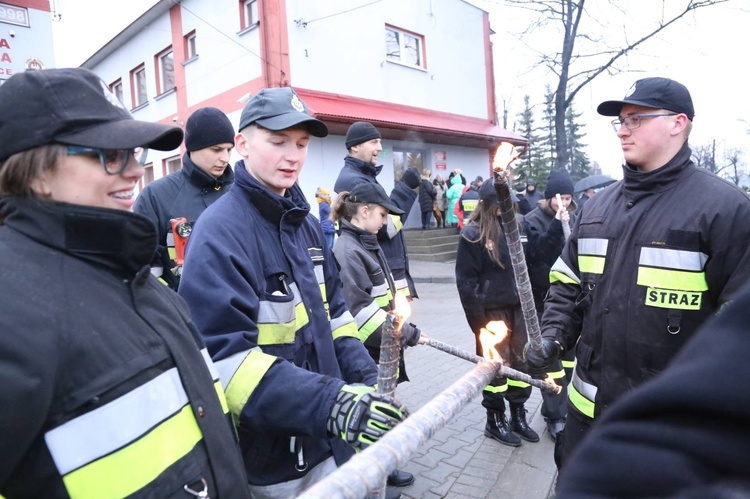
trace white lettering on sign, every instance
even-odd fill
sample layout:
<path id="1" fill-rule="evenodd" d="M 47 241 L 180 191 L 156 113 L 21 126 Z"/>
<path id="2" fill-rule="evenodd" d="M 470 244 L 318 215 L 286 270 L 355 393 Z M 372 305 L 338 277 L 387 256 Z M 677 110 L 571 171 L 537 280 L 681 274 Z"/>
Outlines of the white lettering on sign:
<path id="1" fill-rule="evenodd" d="M 29 27 L 28 9 L 1 3 L 0 4 L 0 22 L 22 26 Z"/>

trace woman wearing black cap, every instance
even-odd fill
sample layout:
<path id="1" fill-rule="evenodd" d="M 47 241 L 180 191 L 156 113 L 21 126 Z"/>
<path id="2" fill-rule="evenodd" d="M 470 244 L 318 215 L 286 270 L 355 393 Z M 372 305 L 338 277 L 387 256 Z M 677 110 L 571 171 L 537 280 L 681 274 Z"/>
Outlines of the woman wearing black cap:
<path id="1" fill-rule="evenodd" d="M 388 311 L 392 309 L 392 302 L 397 291 L 392 274 L 377 239 L 377 233 L 387 222 L 388 213 L 400 216 L 404 212 L 394 205 L 379 184 L 361 182 L 349 192 L 341 192 L 333 204 L 331 219 L 339 222 L 341 233 L 334 245 L 333 251 L 340 268 L 340 274 L 346 304 L 356 321 L 360 337 L 373 359 L 379 363 L 383 325 Z M 417 345 L 421 332 L 414 324 L 404 323 L 401 329 L 401 354 L 399 358 L 398 382 L 408 381 L 404 360 L 403 347 Z M 395 469 L 388 478 L 389 485 L 405 486 L 414 482 L 413 474 Z"/>
<path id="2" fill-rule="evenodd" d="M 244 469 L 217 373 L 181 299 L 150 275 L 149 264 L 156 249 L 156 231 L 148 218 L 131 213 L 135 186 L 144 172 L 142 146 L 171 151 L 183 140 L 180 128 L 134 120 L 98 76 L 86 69 L 54 69 L 23 72 L 8 79 L 0 89 L 0 278 L 0 403 L 3 409 L 0 439 L 0 494 L 9 497 L 209 497 L 248 497 Z"/>
<path id="3" fill-rule="evenodd" d="M 491 321 L 503 321 L 507 327 L 509 335 L 496 346 L 505 364 L 522 371 L 528 370 L 521 354 L 528 337 L 516 285 L 509 252 L 499 216 L 499 205 L 493 181 L 487 179 L 479 190 L 480 200 L 467 225 L 462 229 L 459 241 L 456 264 L 456 279 L 459 296 L 469 324 L 476 337 L 476 354 L 482 355 L 482 347 L 479 340 L 480 331 Z M 482 405 L 487 409 L 486 435 L 506 445 L 516 447 L 521 445 L 520 438 L 532 442 L 540 440 L 538 434 L 528 426 L 524 404 L 531 394 L 531 388 L 528 384 L 497 377 L 484 389 Z M 505 414 L 505 400 L 509 401 L 511 416 L 509 422 Z"/>

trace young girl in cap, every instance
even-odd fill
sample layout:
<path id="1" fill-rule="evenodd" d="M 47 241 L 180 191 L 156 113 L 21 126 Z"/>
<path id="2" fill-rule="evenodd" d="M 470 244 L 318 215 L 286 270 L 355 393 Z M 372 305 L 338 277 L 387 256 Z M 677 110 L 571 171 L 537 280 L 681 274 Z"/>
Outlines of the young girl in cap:
<path id="1" fill-rule="evenodd" d="M 469 324 L 476 337 L 476 354 L 483 355 L 478 333 L 492 321 L 503 321 L 508 329 L 508 336 L 496 347 L 506 365 L 525 372 L 526 368 L 522 355 L 527 339 L 526 329 L 507 244 L 499 215 L 499 205 L 493 182 L 490 178 L 479 188 L 480 200 L 467 225 L 462 229 L 458 247 L 456 265 L 456 279 L 459 296 Z M 531 442 L 538 442 L 539 436 L 526 422 L 524 403 L 532 393 L 530 385 L 498 376 L 484 389 L 482 405 L 487 409 L 486 435 L 506 445 L 517 447 L 521 445 L 519 437 Z M 505 399 L 510 403 L 511 417 L 509 422 L 505 414 Z"/>

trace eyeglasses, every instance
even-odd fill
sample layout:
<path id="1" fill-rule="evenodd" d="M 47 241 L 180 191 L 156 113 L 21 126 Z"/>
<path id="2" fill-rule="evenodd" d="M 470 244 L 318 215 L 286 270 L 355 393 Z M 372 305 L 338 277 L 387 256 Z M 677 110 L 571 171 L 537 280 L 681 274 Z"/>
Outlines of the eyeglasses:
<path id="1" fill-rule="evenodd" d="M 645 118 L 661 117 L 666 116 L 675 116 L 680 113 L 661 113 L 659 114 L 641 114 L 629 115 L 622 118 L 615 118 L 611 123 L 615 132 L 619 132 L 621 125 L 625 125 L 627 129 L 633 130 L 641 126 L 641 120 Z"/>
<path id="2" fill-rule="evenodd" d="M 97 156 L 100 160 L 102 166 L 107 174 L 112 175 L 117 175 L 122 173 L 125 169 L 132 155 L 141 165 L 145 165 L 148 151 L 148 148 L 122 149 L 106 149 L 77 146 L 68 146 L 67 148 L 67 155 L 86 155 Z"/>

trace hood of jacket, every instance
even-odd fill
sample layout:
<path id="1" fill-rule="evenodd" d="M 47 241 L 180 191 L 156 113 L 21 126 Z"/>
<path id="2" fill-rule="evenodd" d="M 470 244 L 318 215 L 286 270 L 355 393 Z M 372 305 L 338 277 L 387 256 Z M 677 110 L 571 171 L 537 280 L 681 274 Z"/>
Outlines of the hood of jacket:
<path id="1" fill-rule="evenodd" d="M 121 210 L 98 208 L 67 203 L 47 201 L 28 197 L 7 197 L 0 199 L 0 217 L 5 225 L 44 245 L 69 254 L 93 265 L 103 267 L 121 277 L 132 277 L 151 262 L 157 246 L 156 229 L 151 220 L 144 216 Z"/>
<path id="2" fill-rule="evenodd" d="M 460 175 L 456 175 L 450 180 L 451 186 L 453 186 L 459 184 L 464 185 L 462 181 L 462 179 Z"/>
<path id="3" fill-rule="evenodd" d="M 194 163 L 187 152 L 183 155 L 182 162 L 182 172 L 192 184 L 202 189 L 213 189 L 218 190 L 224 187 L 229 186 L 235 181 L 235 173 L 229 165 L 225 168 L 224 172 L 220 177 L 216 178 L 207 173 Z"/>

